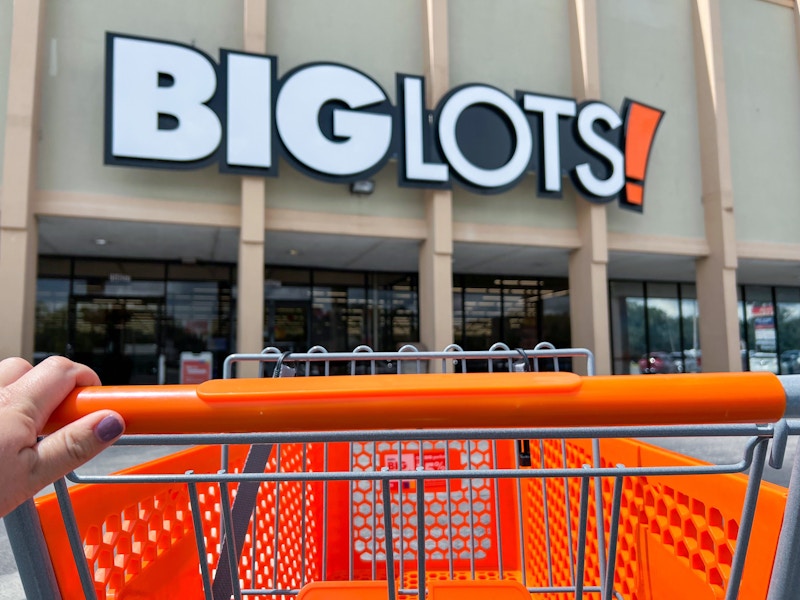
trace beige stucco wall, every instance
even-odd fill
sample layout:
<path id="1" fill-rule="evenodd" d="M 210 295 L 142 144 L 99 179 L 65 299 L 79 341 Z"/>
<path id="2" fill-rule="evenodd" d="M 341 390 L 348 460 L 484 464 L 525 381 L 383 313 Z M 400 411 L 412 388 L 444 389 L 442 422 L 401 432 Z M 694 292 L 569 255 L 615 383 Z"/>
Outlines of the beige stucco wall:
<path id="1" fill-rule="evenodd" d="M 423 219 L 425 214 L 422 189 L 398 187 L 395 161 L 391 161 L 387 166 L 371 178 L 375 183 L 375 192 L 367 196 L 352 195 L 347 184 L 333 184 L 317 180 L 300 173 L 285 162 L 281 163 L 279 177 L 266 179 L 266 207 L 271 208 L 304 211 L 319 211 L 329 213 L 402 218 Z"/>
<path id="2" fill-rule="evenodd" d="M 568 3 L 549 0 L 504 0 L 500 2 L 487 2 L 483 0 L 449 0 L 449 17 L 450 87 L 468 83 L 486 83 L 496 86 L 510 94 L 517 90 L 571 96 Z"/>
<path id="3" fill-rule="evenodd" d="M 693 56 L 693 34 L 690 2 L 642 2 L 638 0 L 618 0 L 614 2 L 598 2 L 600 84 L 603 101 L 618 110 L 626 97 L 660 108 L 666 112 L 652 146 L 645 188 L 645 201 L 643 215 L 622 209 L 615 203 L 608 206 L 608 229 L 612 232 L 703 238 L 705 234 L 701 201 L 702 191 L 697 115 L 697 100 Z"/>
<path id="4" fill-rule="evenodd" d="M 13 0 L 0 0 L 0 139 L 4 139 L 5 135 L 5 126 L 7 103 L 8 80 L 10 53 L 11 31 L 13 12 Z M 2 185 L 3 169 L 4 145 L 0 144 L 0 185 Z"/>
<path id="5" fill-rule="evenodd" d="M 508 192 L 498 195 L 482 195 L 473 193 L 454 185 L 453 204 L 453 221 L 458 222 L 483 223 L 490 225 L 525 226 L 541 228 L 570 229 L 575 227 L 575 204 L 577 195 L 569 181 L 565 181 L 562 199 L 544 198 L 536 196 L 535 177 L 526 177 L 518 186 Z"/>
<path id="6" fill-rule="evenodd" d="M 450 88 L 469 83 L 481 83 L 495 86 L 512 96 L 518 90 L 571 97 L 570 51 L 568 3 L 545 0 L 511 0 L 490 3 L 480 0 L 450 0 L 448 17 L 450 70 Z M 453 206 L 453 221 L 498 225 L 567 228 L 575 227 L 573 188 L 568 180 L 564 179 L 564 200 L 537 198 L 535 175 L 528 175 L 517 187 L 501 195 L 478 195 L 454 185 Z"/>
<path id="7" fill-rule="evenodd" d="M 730 135 L 732 175 L 737 240 L 751 241 L 797 243 L 798 239 L 800 172 L 800 75 L 793 10 L 778 5 L 750 0 L 726 0 L 721 6 Z"/>
<path id="8" fill-rule="evenodd" d="M 267 23 L 267 53 L 278 56 L 279 76 L 302 64 L 313 62 L 339 62 L 366 73 L 380 84 L 393 102 L 395 98 L 395 73 L 421 75 L 423 71 L 422 20 L 421 3 L 415 0 L 338 0 L 334 2 L 327 0 L 272 0 L 268 2 Z"/>
<path id="9" fill-rule="evenodd" d="M 105 31 L 156 38 L 193 45 L 218 60 L 218 48 L 242 48 L 243 19 L 241 3 L 206 0 L 174 0 L 170 2 L 111 0 L 71 0 L 67 2 L 49 2 L 46 8 L 41 89 L 41 137 L 39 150 L 38 185 L 42 190 L 60 190 L 173 200 L 239 204 L 240 182 L 238 177 L 220 175 L 216 166 L 197 171 L 164 171 L 151 169 L 114 168 L 103 165 Z"/>

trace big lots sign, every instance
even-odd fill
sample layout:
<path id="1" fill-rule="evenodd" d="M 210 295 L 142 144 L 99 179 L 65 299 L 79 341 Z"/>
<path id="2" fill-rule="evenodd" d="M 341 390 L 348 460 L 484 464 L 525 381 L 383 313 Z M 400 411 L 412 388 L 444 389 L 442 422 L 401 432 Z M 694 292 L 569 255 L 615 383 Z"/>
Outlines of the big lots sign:
<path id="1" fill-rule="evenodd" d="M 486 84 L 461 85 L 447 93 L 432 110 L 425 106 L 425 82 L 420 76 L 396 75 L 396 107 L 375 79 L 350 67 L 331 63 L 305 64 L 278 78 L 276 57 L 221 50 L 219 64 L 199 50 L 177 43 L 108 33 L 107 37 L 105 162 L 109 164 L 150 167 L 195 168 L 218 162 L 223 172 L 276 176 L 280 155 L 303 173 L 332 182 L 350 182 L 370 177 L 392 159 L 397 159 L 400 185 L 445 189 L 454 181 L 479 193 L 500 193 L 513 187 L 530 171 L 536 171 L 539 195 L 561 197 L 564 174 L 569 176 L 582 195 L 595 203 L 618 199 L 623 207 L 642 211 L 644 182 L 650 147 L 664 111 L 627 99 L 619 113 L 604 103 L 518 91 L 514 97 Z"/>

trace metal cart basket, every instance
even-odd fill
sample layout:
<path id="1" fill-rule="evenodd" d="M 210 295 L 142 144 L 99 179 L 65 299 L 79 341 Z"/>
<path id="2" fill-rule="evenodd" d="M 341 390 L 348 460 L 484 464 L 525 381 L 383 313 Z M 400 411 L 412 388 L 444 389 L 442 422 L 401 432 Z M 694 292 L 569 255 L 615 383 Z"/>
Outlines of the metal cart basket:
<path id="1" fill-rule="evenodd" d="M 788 490 L 761 481 L 765 462 L 780 466 L 788 437 L 799 433 L 800 391 L 797 376 L 779 377 L 766 373 L 594 377 L 565 372 L 565 365 L 593 374 L 593 358 L 587 350 L 540 347 L 517 351 L 499 343 L 486 353 L 460 350 L 375 352 L 363 346 L 350 353 L 329 353 L 318 347 L 292 355 L 269 348 L 257 355 L 232 355 L 224 365 L 225 378 L 193 386 L 86 387 L 74 393 L 51 419 L 52 429 L 98 407 L 118 409 L 129 426 L 119 446 L 181 446 L 180 451 L 109 476 L 76 472 L 55 484 L 55 493 L 24 504 L 6 518 L 6 525 L 28 598 L 160 598 L 337 600 L 342 599 L 521 599 L 798 598 L 800 474 L 794 473 Z M 709 464 L 650 445 L 646 438 L 709 437 L 741 438 L 742 458 L 733 464 Z M 232 378 L 241 362 L 259 362 L 263 378 Z"/>

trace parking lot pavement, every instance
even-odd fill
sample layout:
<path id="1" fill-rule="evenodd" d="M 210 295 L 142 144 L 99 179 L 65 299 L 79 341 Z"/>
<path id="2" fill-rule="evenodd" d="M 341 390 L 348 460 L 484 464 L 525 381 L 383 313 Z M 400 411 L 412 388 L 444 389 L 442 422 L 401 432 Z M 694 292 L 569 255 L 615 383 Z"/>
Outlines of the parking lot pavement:
<path id="1" fill-rule="evenodd" d="M 719 464 L 738 462 L 741 458 L 744 441 L 739 439 L 721 438 L 668 438 L 656 440 L 658 445 L 683 454 Z M 85 474 L 105 474 L 154 459 L 169 452 L 175 452 L 176 448 L 166 451 L 162 448 L 122 446 L 118 446 L 109 449 L 85 467 Z M 22 586 L 11 551 L 6 530 L 4 525 L 0 520 L 0 600 L 25 600 Z M 784 486 L 788 485 L 794 455 L 796 451 L 798 439 L 793 437 L 789 440 L 784 467 L 778 470 L 767 467 L 764 476 L 765 480 Z M 44 494 L 52 490 L 43 490 Z"/>
<path id="2" fill-rule="evenodd" d="M 0 599 L 5 600 L 25 600 L 22 586 L 10 548 L 4 523 L 0 522 Z"/>
<path id="3" fill-rule="evenodd" d="M 83 467 L 80 472 L 86 475 L 96 475 L 112 473 L 131 466 L 152 460 L 169 453 L 178 451 L 181 447 L 174 447 L 167 449 L 160 447 L 115 446 L 109 449 Z M 4 521 L 0 518 L 0 600 L 25 600 L 22 583 L 20 579 L 10 546 Z M 48 486 L 39 495 L 52 493 L 54 487 Z"/>

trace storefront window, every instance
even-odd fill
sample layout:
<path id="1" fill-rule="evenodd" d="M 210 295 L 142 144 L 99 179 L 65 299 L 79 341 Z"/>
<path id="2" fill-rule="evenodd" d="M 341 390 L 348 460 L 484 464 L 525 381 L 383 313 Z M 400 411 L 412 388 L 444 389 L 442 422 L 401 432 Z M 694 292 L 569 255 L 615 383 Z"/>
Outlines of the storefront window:
<path id="1" fill-rule="evenodd" d="M 777 353 L 777 336 L 775 307 L 772 288 L 764 286 L 744 286 L 740 291 L 741 295 L 740 312 L 740 334 L 746 348 L 746 362 L 742 365 L 747 371 L 767 371 L 775 373 L 779 373 L 779 363 Z"/>
<path id="2" fill-rule="evenodd" d="M 165 373 L 164 380 L 167 384 L 180 382 L 181 353 L 210 353 L 212 358 L 212 375 L 220 378 L 225 357 L 232 352 L 231 333 L 232 298 L 230 281 L 231 275 L 229 267 L 209 265 L 169 265 L 162 349 Z"/>
<path id="3" fill-rule="evenodd" d="M 656 359 L 661 361 L 658 372 L 682 372 L 682 355 L 680 306 L 678 299 L 678 284 L 648 283 L 646 287 L 646 317 L 647 337 L 649 350 L 648 359 L 652 365 Z"/>
<path id="4" fill-rule="evenodd" d="M 503 300 L 501 290 L 502 281 L 491 277 L 483 276 L 460 276 L 461 285 L 456 288 L 461 296 L 457 305 L 454 305 L 454 321 L 459 323 L 459 335 L 455 340 L 457 344 L 468 350 L 486 349 L 496 342 L 503 341 L 503 328 L 501 323 L 503 315 Z"/>
<path id="5" fill-rule="evenodd" d="M 639 360 L 646 354 L 648 346 L 646 333 L 644 284 L 640 282 L 610 282 L 610 300 L 612 339 L 613 373 L 618 374 L 639 373 Z"/>
<path id="6" fill-rule="evenodd" d="M 679 288 L 681 296 L 680 304 L 682 343 L 682 372 L 702 372 L 702 354 L 700 349 L 698 323 L 699 319 L 699 309 L 696 297 L 696 286 L 692 284 L 680 284 Z"/>
<path id="7" fill-rule="evenodd" d="M 303 269 L 270 269 L 265 272 L 264 295 L 264 330 L 264 346 L 276 348 L 284 352 L 304 352 L 312 345 L 310 324 L 312 315 L 311 288 L 311 272 Z"/>
<path id="8" fill-rule="evenodd" d="M 613 366 L 614 374 L 665 373 L 698 372 L 703 368 L 697 326 L 699 316 L 695 286 L 690 284 L 643 282 L 610 282 L 610 293 Z"/>
<path id="9" fill-rule="evenodd" d="M 512 278 L 498 278 L 487 276 L 465 276 L 454 277 L 454 341 L 467 350 L 485 350 L 500 341 L 512 348 L 534 348 L 539 342 L 547 341 L 558 347 L 570 346 L 569 301 L 567 281 L 560 279 L 547 280 Z"/>
<path id="10" fill-rule="evenodd" d="M 800 288 L 777 288 L 776 292 L 777 308 L 777 319 L 779 366 L 781 374 L 800 374 Z"/>
<path id="11" fill-rule="evenodd" d="M 224 358 L 235 350 L 235 266 L 135 261 L 93 260 L 41 257 L 39 262 L 35 354 L 37 361 L 51 354 L 64 354 L 97 370 L 105 384 L 180 382 L 181 353 L 211 355 L 213 377 L 221 377 Z M 417 276 L 412 274 L 317 271 L 306 269 L 266 268 L 264 290 L 264 345 L 301 353 L 318 344 L 332 351 L 349 351 L 360 345 L 368 345 L 376 351 L 389 351 L 419 340 Z"/>
<path id="12" fill-rule="evenodd" d="M 34 361 L 36 364 L 51 354 L 62 355 L 68 353 L 68 314 L 70 282 L 69 278 L 40 278 L 37 282 L 36 315 L 35 330 L 35 348 Z"/>
<path id="13" fill-rule="evenodd" d="M 166 264 L 158 262 L 130 261 L 109 261 L 76 259 L 73 264 L 73 275 L 69 317 L 70 339 L 68 356 L 93 368 L 98 374 L 102 382 L 111 385 L 132 383 L 157 384 L 160 376 L 161 328 L 164 312 Z"/>
<path id="14" fill-rule="evenodd" d="M 364 327 L 365 311 L 365 277 L 363 273 L 334 272 L 319 271 L 314 273 L 314 281 L 312 293 L 313 312 L 311 336 L 314 344 L 322 346 L 332 351 L 351 350 L 359 345 L 367 343 Z"/>
<path id="15" fill-rule="evenodd" d="M 370 274 L 372 300 L 371 298 L 369 325 L 370 337 L 374 349 L 390 351 L 396 350 L 404 344 L 418 342 L 419 338 L 418 313 L 418 305 L 416 277 L 402 274 Z"/>
<path id="16" fill-rule="evenodd" d="M 570 307 L 569 291 L 565 280 L 547 280 L 542 283 L 540 294 L 542 306 L 542 339 L 551 342 L 557 347 L 565 348 L 571 346 Z"/>

